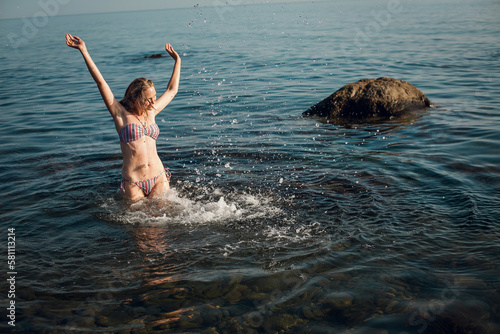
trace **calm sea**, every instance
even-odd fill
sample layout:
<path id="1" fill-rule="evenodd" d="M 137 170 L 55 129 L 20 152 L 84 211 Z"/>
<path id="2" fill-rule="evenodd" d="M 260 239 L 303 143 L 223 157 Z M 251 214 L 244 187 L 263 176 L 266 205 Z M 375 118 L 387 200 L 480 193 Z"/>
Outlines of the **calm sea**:
<path id="1" fill-rule="evenodd" d="M 27 19 L 0 20 L 0 101 L 2 129 L 0 150 L 2 277 L 2 330 L 10 330 L 13 314 L 17 333 L 121 332 L 272 333 L 500 333 L 500 107 L 500 2 L 492 0 L 422 1 L 341 1 L 282 4 L 238 5 L 233 1 L 215 7 L 68 16 L 46 15 L 40 6 Z M 171 58 L 145 59 L 150 55 L 164 52 L 164 43 L 172 43 L 183 59 L 180 93 L 156 119 L 162 132 L 157 143 L 159 155 L 172 174 L 172 189 L 165 202 L 148 200 L 129 206 L 122 202 L 118 192 L 122 160 L 117 132 L 79 53 L 65 45 L 66 32 L 81 37 L 117 97 L 121 98 L 129 82 L 141 76 L 154 80 L 158 91 L 166 87 L 174 64 Z M 407 80 L 425 93 L 436 107 L 410 119 L 384 124 L 343 127 L 301 117 L 301 113 L 348 82 L 383 76 Z M 15 237 L 15 248 L 9 247 L 16 264 L 8 267 L 8 233 Z"/>

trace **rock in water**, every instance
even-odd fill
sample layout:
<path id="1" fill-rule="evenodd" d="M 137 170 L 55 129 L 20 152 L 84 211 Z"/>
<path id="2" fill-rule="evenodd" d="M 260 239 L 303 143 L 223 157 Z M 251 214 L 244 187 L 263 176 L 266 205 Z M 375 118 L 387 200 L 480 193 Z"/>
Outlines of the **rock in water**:
<path id="1" fill-rule="evenodd" d="M 161 54 L 152 54 L 154 55 L 146 56 L 144 57 L 146 58 L 158 58 L 165 57 Z"/>
<path id="2" fill-rule="evenodd" d="M 336 123 L 371 122 L 390 120 L 397 117 L 403 116 L 409 112 L 420 109 L 424 109 L 431 106 L 431 104 L 427 97 L 419 90 L 408 82 L 391 78 L 382 77 L 377 79 L 363 79 L 353 83 L 348 84 L 338 90 L 330 96 L 312 107 L 303 113 L 303 116 L 317 116 L 325 118 Z"/>

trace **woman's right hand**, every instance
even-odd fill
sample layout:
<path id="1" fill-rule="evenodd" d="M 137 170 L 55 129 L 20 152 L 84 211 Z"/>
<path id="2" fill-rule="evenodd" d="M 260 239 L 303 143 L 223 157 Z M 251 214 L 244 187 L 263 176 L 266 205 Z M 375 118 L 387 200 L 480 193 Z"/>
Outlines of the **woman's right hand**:
<path id="1" fill-rule="evenodd" d="M 76 36 L 72 36 L 71 34 L 66 34 L 66 44 L 70 47 L 77 49 L 81 51 L 84 51 L 86 48 L 85 42 L 83 40 Z"/>

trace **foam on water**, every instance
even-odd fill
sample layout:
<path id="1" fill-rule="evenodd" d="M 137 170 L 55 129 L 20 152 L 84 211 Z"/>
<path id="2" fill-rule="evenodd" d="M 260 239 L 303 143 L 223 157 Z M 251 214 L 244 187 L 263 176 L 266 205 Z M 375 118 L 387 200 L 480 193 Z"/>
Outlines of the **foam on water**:
<path id="1" fill-rule="evenodd" d="M 155 225 L 159 226 L 171 224 L 198 225 L 222 223 L 226 222 L 276 216 L 284 211 L 280 208 L 274 205 L 274 199 L 258 194 L 229 192 L 225 193 L 219 189 L 215 189 L 208 194 L 194 199 L 189 198 L 181 194 L 178 189 L 172 188 L 160 197 L 152 199 L 147 198 L 126 206 L 121 199 L 110 198 L 100 206 L 110 213 L 111 220 L 123 223 L 145 225 Z"/>

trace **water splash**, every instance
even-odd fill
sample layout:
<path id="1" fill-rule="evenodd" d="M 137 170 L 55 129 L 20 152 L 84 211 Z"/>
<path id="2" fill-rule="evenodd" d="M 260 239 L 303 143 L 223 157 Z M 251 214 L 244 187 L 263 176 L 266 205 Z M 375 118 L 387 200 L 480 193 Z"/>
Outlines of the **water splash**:
<path id="1" fill-rule="evenodd" d="M 253 194 L 246 192 L 229 191 L 225 192 L 217 188 L 209 192 L 201 186 L 191 184 L 187 187 L 196 190 L 192 193 L 195 198 L 190 198 L 181 194 L 182 189 L 172 188 L 162 196 L 150 199 L 146 198 L 127 206 L 121 199 L 111 198 L 100 206 L 107 211 L 108 220 L 121 223 L 130 224 L 162 226 L 173 224 L 194 226 L 212 224 L 223 224 L 243 220 L 275 217 L 284 211 L 275 204 L 276 199 L 260 194 Z"/>

